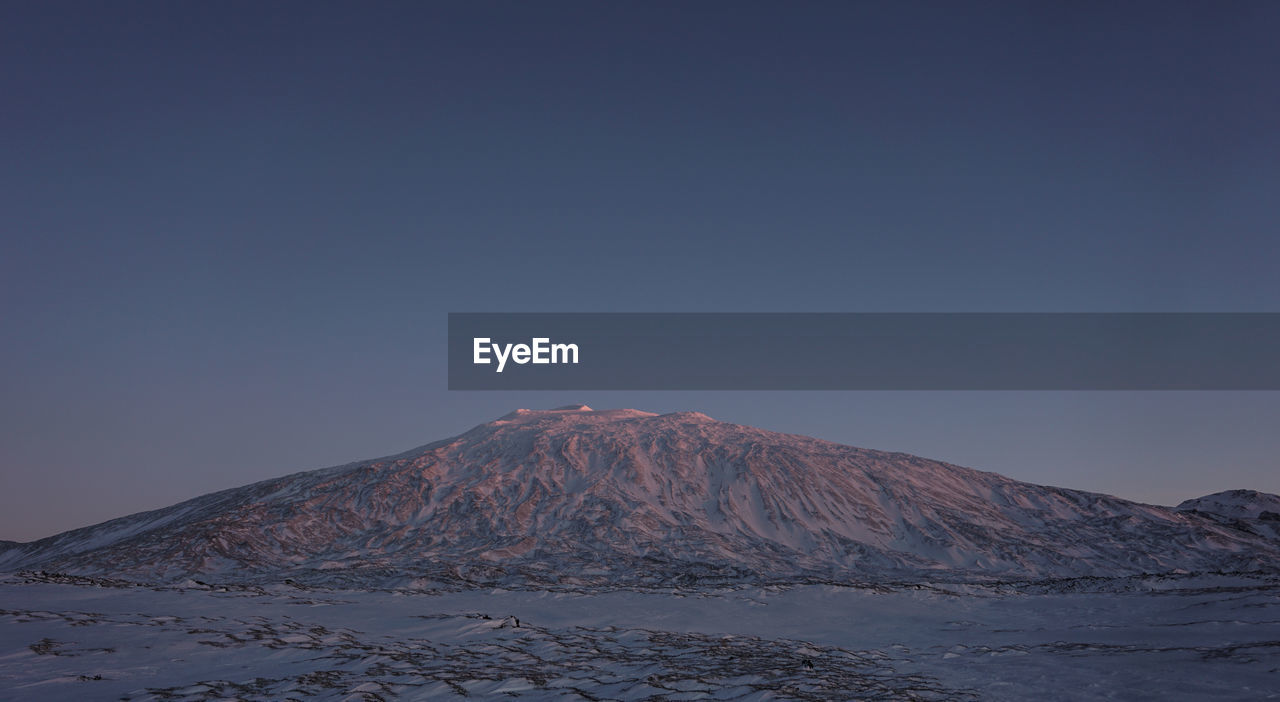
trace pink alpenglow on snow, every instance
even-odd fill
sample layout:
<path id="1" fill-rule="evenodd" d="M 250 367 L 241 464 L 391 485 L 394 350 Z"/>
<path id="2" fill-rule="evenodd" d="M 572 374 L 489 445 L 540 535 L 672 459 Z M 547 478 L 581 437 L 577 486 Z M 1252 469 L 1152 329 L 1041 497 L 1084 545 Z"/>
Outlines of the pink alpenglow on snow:
<path id="1" fill-rule="evenodd" d="M 659 415 L 634 409 L 600 410 L 572 405 L 551 410 L 518 410 L 469 431 L 398 455 L 277 478 L 9 548 L 0 555 L 0 570 L 27 568 L 151 581 L 205 577 L 397 586 L 427 583 L 575 583 L 615 585 L 735 580 L 833 581 L 947 577 L 973 578 L 1103 576 L 1203 570 L 1250 570 L 1278 562 L 1280 547 L 1267 533 L 1239 521 L 1260 522 L 1252 512 L 1229 516 L 1141 504 L 1101 494 L 1036 485 L 917 456 L 871 450 L 717 421 L 696 411 Z"/>

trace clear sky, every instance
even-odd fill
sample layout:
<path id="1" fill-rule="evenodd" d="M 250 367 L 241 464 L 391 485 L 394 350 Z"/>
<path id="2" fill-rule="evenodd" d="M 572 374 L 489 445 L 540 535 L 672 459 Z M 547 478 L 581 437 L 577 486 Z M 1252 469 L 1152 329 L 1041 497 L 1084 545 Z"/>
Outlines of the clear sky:
<path id="1" fill-rule="evenodd" d="M 1280 393 L 449 393 L 445 388 L 446 313 L 464 311 L 1280 311 L 1280 3 L 466 2 L 443 3 L 197 2 L 8 2 L 0 8 L 0 539 L 26 540 L 256 480 L 405 450 L 520 408 L 569 404 L 705 412 L 717 418 L 881 449 L 901 450 L 1041 482 L 1165 504 L 1230 487 L 1280 492 Z"/>

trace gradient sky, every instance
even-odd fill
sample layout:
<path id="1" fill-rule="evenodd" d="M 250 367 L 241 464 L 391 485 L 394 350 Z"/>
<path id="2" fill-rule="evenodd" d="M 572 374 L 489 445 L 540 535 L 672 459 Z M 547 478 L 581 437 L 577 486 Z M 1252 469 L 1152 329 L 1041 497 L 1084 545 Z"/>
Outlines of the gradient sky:
<path id="1" fill-rule="evenodd" d="M 449 393 L 445 388 L 445 313 L 456 311 L 1280 311 L 1280 2 L 1018 3 L 595 2 L 569 3 L 8 2 L 0 15 L 0 539 L 26 540 L 285 473 L 403 451 L 520 408 L 569 404 L 705 412 L 720 419 L 937 458 L 1031 480 L 1165 504 L 1231 487 L 1280 491 L 1280 393 L 835 393 Z"/>

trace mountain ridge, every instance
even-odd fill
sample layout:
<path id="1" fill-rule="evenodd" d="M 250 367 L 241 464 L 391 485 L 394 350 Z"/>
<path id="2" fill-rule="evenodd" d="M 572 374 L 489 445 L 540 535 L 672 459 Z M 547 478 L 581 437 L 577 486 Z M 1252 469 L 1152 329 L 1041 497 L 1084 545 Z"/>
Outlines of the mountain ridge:
<path id="1" fill-rule="evenodd" d="M 722 422 L 697 412 L 653 413 L 572 405 L 552 410 L 518 410 L 454 436 L 391 456 L 283 476 L 23 544 L 0 551 L 0 569 L 33 568 L 164 581 L 198 576 L 263 581 L 284 578 L 315 582 L 423 586 L 433 583 L 601 582 L 662 584 L 692 578 L 873 579 L 887 577 L 1052 577 L 1275 567 L 1280 549 L 1272 534 L 1209 515 L 1134 502 L 1096 493 L 1022 483 L 1000 475 L 900 453 L 878 451 Z"/>

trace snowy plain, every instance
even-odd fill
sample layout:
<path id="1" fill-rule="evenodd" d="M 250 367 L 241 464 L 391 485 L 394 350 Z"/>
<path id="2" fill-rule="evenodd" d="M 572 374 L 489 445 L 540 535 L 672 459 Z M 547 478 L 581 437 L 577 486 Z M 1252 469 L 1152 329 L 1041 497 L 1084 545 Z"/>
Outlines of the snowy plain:
<path id="1" fill-rule="evenodd" d="M 0 698 L 13 700 L 410 699 L 724 699 L 1259 700 L 1280 698 L 1280 578 L 1255 575 L 1066 580 L 1006 585 L 799 586 L 635 591 L 513 590 L 412 592 L 329 590 L 283 586 L 255 587 L 186 584 L 148 587 L 34 573 L 0 577 Z"/>

